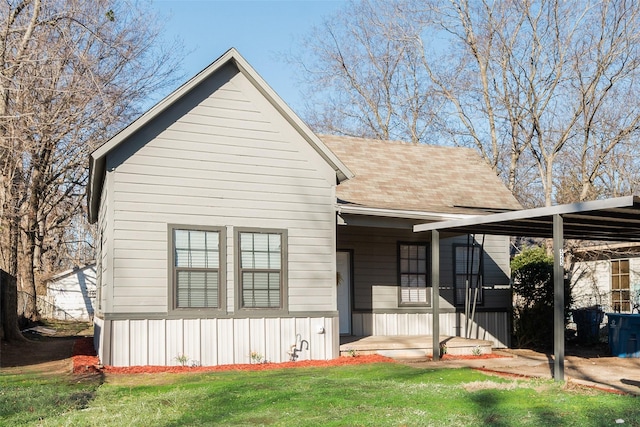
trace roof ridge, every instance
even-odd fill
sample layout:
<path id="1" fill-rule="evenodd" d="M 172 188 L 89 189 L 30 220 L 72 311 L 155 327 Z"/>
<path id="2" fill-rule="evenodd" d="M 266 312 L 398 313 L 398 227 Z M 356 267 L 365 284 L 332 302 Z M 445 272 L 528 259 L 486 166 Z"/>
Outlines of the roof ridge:
<path id="1" fill-rule="evenodd" d="M 353 142 L 362 141 L 368 143 L 392 145 L 398 145 L 410 147 L 423 147 L 450 150 L 470 150 L 477 154 L 477 152 L 473 147 L 455 146 L 424 142 L 413 142 L 394 139 L 384 139 L 361 137 L 315 133 L 321 140 L 330 139 L 338 141 L 349 141 Z"/>

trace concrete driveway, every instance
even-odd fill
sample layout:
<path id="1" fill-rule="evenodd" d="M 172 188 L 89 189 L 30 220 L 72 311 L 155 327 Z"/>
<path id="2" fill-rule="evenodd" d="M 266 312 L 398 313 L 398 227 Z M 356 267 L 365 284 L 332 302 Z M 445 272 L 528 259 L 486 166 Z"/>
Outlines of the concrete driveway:
<path id="1" fill-rule="evenodd" d="M 568 355 L 565 359 L 565 380 L 571 383 L 589 386 L 612 391 L 636 395 L 640 395 L 640 358 L 622 358 L 606 356 L 602 357 L 595 355 L 582 356 Z M 467 367 L 480 369 L 501 374 L 551 379 L 553 378 L 553 355 L 527 350 L 497 350 L 493 352 L 505 356 L 500 358 L 464 360 L 446 360 L 437 362 L 425 361 L 418 362 L 407 361 L 406 363 L 411 366 L 429 368 L 439 367 L 446 368 Z"/>

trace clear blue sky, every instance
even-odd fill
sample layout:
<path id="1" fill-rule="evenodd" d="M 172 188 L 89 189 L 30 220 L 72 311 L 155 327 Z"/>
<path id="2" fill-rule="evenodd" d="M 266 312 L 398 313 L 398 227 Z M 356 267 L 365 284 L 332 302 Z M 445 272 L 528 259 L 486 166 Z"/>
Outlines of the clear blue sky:
<path id="1" fill-rule="evenodd" d="M 167 39 L 181 38 L 188 54 L 183 63 L 185 79 L 192 77 L 230 48 L 235 47 L 240 53 L 281 97 L 296 111 L 303 105 L 297 84 L 294 71 L 281 56 L 282 52 L 301 51 L 296 41 L 307 33 L 312 26 L 322 23 L 323 18 L 337 11 L 345 4 L 345 0 L 238 0 L 234 1 L 212 0 L 154 0 L 153 6 L 165 19 L 164 23 Z"/>

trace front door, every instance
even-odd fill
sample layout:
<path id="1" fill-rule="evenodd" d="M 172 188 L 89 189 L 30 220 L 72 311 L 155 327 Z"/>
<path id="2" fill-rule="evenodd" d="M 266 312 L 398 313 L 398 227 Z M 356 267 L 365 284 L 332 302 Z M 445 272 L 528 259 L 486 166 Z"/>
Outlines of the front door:
<path id="1" fill-rule="evenodd" d="M 347 251 L 337 251 L 336 256 L 337 282 L 337 306 L 339 314 L 339 327 L 341 335 L 351 335 L 351 252 Z"/>

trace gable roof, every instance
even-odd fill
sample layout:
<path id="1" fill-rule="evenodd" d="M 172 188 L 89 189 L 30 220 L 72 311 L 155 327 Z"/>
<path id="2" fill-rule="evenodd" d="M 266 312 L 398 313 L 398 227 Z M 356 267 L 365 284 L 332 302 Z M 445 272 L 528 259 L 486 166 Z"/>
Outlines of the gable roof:
<path id="1" fill-rule="evenodd" d="M 354 175 L 337 156 L 330 150 L 326 146 L 261 77 L 238 52 L 235 48 L 231 48 L 206 68 L 170 94 L 101 146 L 91 153 L 90 158 L 89 180 L 87 193 L 89 222 L 93 223 L 97 220 L 99 203 L 101 195 L 105 172 L 106 158 L 109 153 L 137 132 L 150 123 L 162 113 L 189 93 L 198 89 L 198 86 L 228 63 L 233 64 L 258 90 L 291 125 L 334 170 L 339 182 L 349 179 Z"/>
<path id="2" fill-rule="evenodd" d="M 325 144 L 355 173 L 355 177 L 337 186 L 337 196 L 342 206 L 357 206 L 381 209 L 403 210 L 449 214 L 484 214 L 509 210 L 518 210 L 523 208 L 481 157 L 471 148 L 449 147 L 359 138 L 319 135 Z"/>
<path id="3" fill-rule="evenodd" d="M 48 282 L 52 282 L 77 273 L 84 270 L 91 269 L 95 270 L 97 264 L 94 260 L 86 264 L 78 266 L 74 266 L 73 268 L 57 273 L 51 277 L 46 280 Z"/>

